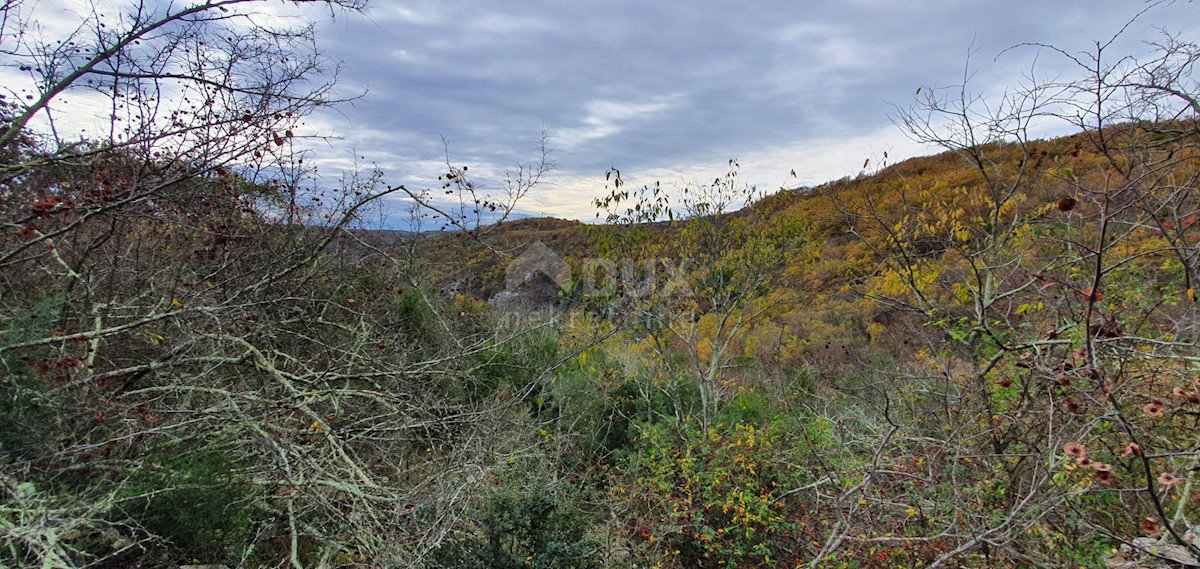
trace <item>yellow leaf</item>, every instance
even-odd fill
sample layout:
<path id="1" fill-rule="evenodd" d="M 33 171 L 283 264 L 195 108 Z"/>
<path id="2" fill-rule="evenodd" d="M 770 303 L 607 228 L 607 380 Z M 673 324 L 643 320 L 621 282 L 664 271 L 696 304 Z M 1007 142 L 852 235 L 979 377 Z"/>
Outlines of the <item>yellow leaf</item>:
<path id="1" fill-rule="evenodd" d="M 183 305 L 177 298 L 173 298 L 171 304 L 172 308 L 176 308 L 177 309 L 183 307 Z"/>
<path id="2" fill-rule="evenodd" d="M 325 431 L 325 427 L 321 422 L 314 420 L 307 429 L 312 432 L 320 433 Z"/>
<path id="3" fill-rule="evenodd" d="M 1196 301 L 1196 297 L 1195 290 L 1194 288 L 1191 288 L 1187 289 L 1187 295 L 1189 299 L 1190 300 L 1194 302 Z"/>

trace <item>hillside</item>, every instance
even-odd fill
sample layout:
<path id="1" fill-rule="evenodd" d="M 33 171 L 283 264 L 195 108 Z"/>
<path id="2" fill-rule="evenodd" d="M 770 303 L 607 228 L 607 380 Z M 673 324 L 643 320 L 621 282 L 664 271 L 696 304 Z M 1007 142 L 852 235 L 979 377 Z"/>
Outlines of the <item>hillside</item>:
<path id="1" fill-rule="evenodd" d="M 331 142 L 310 129 L 337 96 L 335 64 L 316 48 L 311 10 L 261 13 L 262 0 L 195 3 L 134 2 L 120 13 L 79 2 L 80 27 L 48 25 L 37 2 L 2 2 L 3 59 L 30 80 L 0 100 L 0 566 L 57 569 L 197 568 L 632 569 L 1041 567 L 1131 569 L 1200 566 L 1200 158 L 1199 47 L 1172 35 L 1146 45 L 1148 57 L 1110 59 L 1113 42 L 1096 44 L 1095 56 L 1057 52 L 1079 68 L 1048 83 L 1032 74 L 998 98 L 972 95 L 972 88 L 916 89 L 913 108 L 895 108 L 894 121 L 912 138 L 947 150 L 814 187 L 762 195 L 742 184 L 736 159 L 713 181 L 672 191 L 627 185 L 615 167 L 604 174 L 596 223 L 528 218 L 489 226 L 483 220 L 512 217 L 553 170 L 546 138 L 536 148 L 542 159 L 515 165 L 492 195 L 477 181 L 501 169 L 452 163 L 410 189 L 367 161 L 386 154 L 365 147 L 337 180 L 319 172 L 331 164 L 307 144 Z M 687 94 L 644 103 L 605 100 L 635 83 L 621 71 L 616 91 L 596 84 L 594 70 L 561 60 L 587 78 L 588 103 L 559 105 L 582 113 L 571 151 L 657 131 L 643 120 L 686 117 Z M 371 229 L 393 197 L 415 205 L 414 226 L 462 229 L 436 234 Z M 435 22 L 401 10 L 415 26 L 471 32 L 544 22 L 511 18 Z M 66 97 L 105 109 L 99 130 L 73 123 Z M 510 97 L 485 113 L 522 125 L 516 110 L 551 99 Z M 505 77 L 557 97 L 561 74 Z M 479 75 L 461 94 L 474 106 L 502 85 Z M 719 125 L 702 121 L 679 132 L 729 146 Z M 420 129 L 380 125 L 363 128 L 374 145 Z M 1074 137 L 1031 139 L 1043 120 L 1073 127 Z M 416 86 L 446 103 L 445 67 Z M 495 144 L 513 134 L 465 118 L 467 129 Z M 296 0 L 323 10 L 362 9 L 365 0 Z M 418 98 L 397 99 L 388 119 L 421 114 Z M 442 36 L 430 44 L 468 55 L 495 42 L 457 44 Z M 753 90 L 720 71 L 717 94 Z M 790 137 L 782 118 L 756 144 Z M 427 160 L 395 169 L 430 173 Z M 544 72 L 540 60 L 518 58 L 529 70 Z"/>
<path id="2" fill-rule="evenodd" d="M 962 563 L 983 566 L 1134 563 L 1140 548 L 1159 547 L 1188 556 L 1167 526 L 1186 523 L 1166 510 L 1185 511 L 1180 473 L 1196 463 L 1168 451 L 1192 445 L 1200 323 L 1193 282 L 1200 259 L 1200 204 L 1194 191 L 1200 172 L 1196 123 L 1130 123 L 1058 139 L 995 143 L 904 161 L 868 175 L 770 196 L 743 210 L 646 223 L 666 210 L 653 192 L 628 191 L 607 226 L 531 219 L 494 231 L 489 246 L 516 251 L 541 241 L 570 263 L 573 280 L 552 302 L 564 312 L 563 348 L 574 351 L 540 404 L 552 405 L 563 435 L 604 466 L 577 466 L 607 484 L 641 553 L 654 557 L 760 563 L 781 551 L 796 562 L 829 554 L 852 566 L 925 564 L 954 556 L 968 535 L 1002 535 Z M 480 274 L 472 293 L 482 298 L 503 287 L 505 261 L 494 258 L 444 275 Z M 445 257 L 449 242 L 475 252 L 486 248 L 448 235 L 431 241 L 431 258 Z M 693 193 L 713 197 L 712 186 Z"/>
<path id="3" fill-rule="evenodd" d="M 897 285 L 895 257 L 908 250 L 919 259 L 933 259 L 950 268 L 961 262 L 955 257 L 985 253 L 967 248 L 975 238 L 988 237 L 986 224 L 970 227 L 989 206 L 989 182 L 966 156 L 947 151 L 933 156 L 913 158 L 855 178 L 845 178 L 810 188 L 782 191 L 756 201 L 751 207 L 726 214 L 731 217 L 747 216 L 805 227 L 803 254 L 788 256 L 786 261 L 773 269 L 772 282 L 787 299 L 773 307 L 766 319 L 767 328 L 788 328 L 789 362 L 808 361 L 832 345 L 862 348 L 868 343 L 888 342 L 893 357 L 905 357 L 913 340 L 911 329 L 898 329 L 899 341 L 881 334 L 912 310 L 900 299 L 885 300 Z M 687 255 L 688 247 L 662 248 L 663 244 L 678 240 L 687 221 L 634 223 L 619 226 L 587 225 L 572 221 L 535 218 L 497 225 L 481 243 L 464 234 L 437 234 L 424 242 L 418 252 L 433 265 L 441 283 L 459 283 L 457 290 L 484 300 L 503 290 L 506 264 L 533 243 L 542 243 L 577 268 L 587 260 L 612 256 L 604 244 L 613 234 L 643 232 L 647 249 L 674 256 Z M 1094 133 L 1085 133 L 1048 140 L 1032 140 L 1026 146 L 993 144 L 980 149 L 992 162 L 989 167 L 1002 185 L 1014 179 L 1016 186 L 998 209 L 1004 210 L 996 221 L 1011 224 L 1018 219 L 1036 224 L 1077 223 L 1080 218 L 1096 215 L 1097 197 L 1083 192 L 1110 168 L 1103 155 L 1094 151 Z M 1063 251 L 1033 248 L 1025 241 L 1012 254 L 1028 255 L 1020 260 L 1030 273 L 1053 262 Z M 1126 247 L 1153 247 L 1154 231 L 1131 230 Z M 1175 241 L 1191 239 L 1191 225 L 1184 210 L 1171 213 L 1180 217 Z M 1058 211 L 1062 199 L 1079 200 L 1078 210 Z M 904 221 L 906 233 L 887 234 L 887 224 Z M 1158 255 L 1136 259 L 1135 264 L 1155 265 Z M 972 233 L 967 241 L 948 234 L 958 230 Z M 438 264 L 438 259 L 454 259 L 454 263 Z M 1191 138 L 1175 142 L 1191 145 Z M 907 236 L 911 243 L 895 243 Z"/>

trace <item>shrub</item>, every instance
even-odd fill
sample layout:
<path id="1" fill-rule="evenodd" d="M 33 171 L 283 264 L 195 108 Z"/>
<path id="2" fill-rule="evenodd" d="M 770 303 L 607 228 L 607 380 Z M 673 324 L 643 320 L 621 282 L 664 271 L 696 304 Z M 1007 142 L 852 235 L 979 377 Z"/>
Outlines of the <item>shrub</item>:
<path id="1" fill-rule="evenodd" d="M 127 512 L 144 529 L 168 542 L 173 561 L 184 563 L 234 563 L 248 545 L 254 520 L 259 513 L 257 488 L 239 473 L 238 466 L 226 451 L 215 449 L 192 451 L 176 447 L 167 447 L 150 454 L 144 463 L 145 467 L 134 474 L 127 489 L 131 497 Z"/>
<path id="2" fill-rule="evenodd" d="M 539 333 L 531 333 L 482 352 L 476 359 L 471 373 L 475 380 L 473 396 L 483 397 L 502 387 L 524 388 L 534 383 L 551 364 L 557 353 L 557 344 L 554 339 Z M 529 395 L 535 402 L 542 394 L 539 387 Z"/>
<path id="3" fill-rule="evenodd" d="M 803 465 L 802 449 L 790 442 L 807 439 L 798 426 L 791 423 L 757 422 L 759 401 L 749 397 L 736 401 L 721 414 L 739 420 L 720 423 L 706 431 L 689 422 L 672 431 L 664 427 L 647 429 L 638 441 L 638 453 L 630 458 L 613 493 L 628 504 L 633 514 L 629 528 L 639 553 L 677 567 L 753 566 L 770 564 L 778 559 L 799 523 L 792 513 L 800 510 L 799 495 L 788 492 L 812 480 Z"/>
<path id="4" fill-rule="evenodd" d="M 579 497 L 575 489 L 561 485 L 522 485 L 526 480 L 514 480 L 499 489 L 489 497 L 475 518 L 478 528 L 476 533 L 455 539 L 436 553 L 434 567 L 478 569 L 564 569 L 568 568 L 587 569 L 600 566 L 599 554 L 600 544 L 587 534 L 594 522 L 578 507 Z"/>
<path id="5" fill-rule="evenodd" d="M 616 464 L 634 447 L 640 429 L 668 420 L 672 422 L 679 416 L 700 408 L 699 393 L 694 381 L 656 377 L 646 370 L 630 370 L 598 348 L 593 348 L 579 355 L 572 364 L 559 371 L 553 391 L 562 425 L 566 426 L 568 433 L 578 438 L 578 445 L 590 463 Z"/>

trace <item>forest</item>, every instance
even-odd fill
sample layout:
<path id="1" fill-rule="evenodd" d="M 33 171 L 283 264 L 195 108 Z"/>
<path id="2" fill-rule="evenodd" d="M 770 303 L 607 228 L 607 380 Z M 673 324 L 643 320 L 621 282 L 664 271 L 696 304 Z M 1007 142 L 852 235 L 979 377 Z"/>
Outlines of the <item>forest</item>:
<path id="1" fill-rule="evenodd" d="M 766 192 L 744 183 L 735 158 L 721 177 L 683 188 L 627 184 L 619 168 L 597 174 L 596 222 L 520 217 L 520 205 L 554 169 L 549 140 L 495 192 L 473 181 L 471 168 L 447 158 L 444 175 L 422 188 L 391 184 L 371 166 L 329 180 L 304 163 L 299 132 L 311 113 L 339 104 L 311 24 L 247 25 L 260 0 L 213 0 L 195 5 L 138 3 L 126 14 L 92 18 L 74 35 L 50 40 L 27 33 L 33 14 L 20 0 L 0 0 L 0 58 L 39 79 L 30 92 L 0 97 L 0 566 L 45 568 L 204 567 L 634 568 L 735 567 L 1200 567 L 1200 302 L 1200 87 L 1194 74 L 1200 47 L 1164 32 L 1143 54 L 1115 53 L 1103 39 L 1087 54 L 1045 49 L 1069 62 L 1075 74 L 1025 82 L 990 100 L 958 87 L 921 90 L 891 117 L 899 129 L 941 153 L 890 163 L 882 156 L 860 174 L 812 187 Z M 112 112 L 111 130 L 72 138 L 53 118 L 59 99 L 80 93 L 101 97 Z M 372 223 L 380 207 L 402 200 L 441 231 L 395 232 Z M 364 0 L 297 0 L 335 10 L 364 10 Z M 1048 122 L 1070 134 L 1037 138 Z"/>

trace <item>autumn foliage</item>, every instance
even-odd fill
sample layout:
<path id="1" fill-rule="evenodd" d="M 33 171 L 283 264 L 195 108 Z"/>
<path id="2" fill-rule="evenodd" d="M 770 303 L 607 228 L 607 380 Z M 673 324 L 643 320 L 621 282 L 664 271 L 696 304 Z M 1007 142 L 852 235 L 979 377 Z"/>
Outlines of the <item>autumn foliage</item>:
<path id="1" fill-rule="evenodd" d="M 96 29 L 95 62 L 68 59 L 81 73 L 37 97 L 0 108 L 0 497 L 0 565 L 57 567 L 152 567 L 215 563 L 241 567 L 1133 567 L 1199 563 L 1196 427 L 1199 415 L 1200 127 L 1193 71 L 1200 49 L 1168 35 L 1139 58 L 1057 53 L 1079 68 L 1075 78 L 1023 85 L 994 100 L 959 89 L 924 89 L 892 118 L 900 129 L 942 151 L 814 187 L 765 193 L 744 183 L 736 159 L 721 177 L 680 187 L 628 187 L 615 167 L 603 176 L 596 223 L 508 217 L 551 168 L 547 146 L 493 195 L 473 181 L 473 169 L 451 163 L 427 190 L 388 185 L 378 169 L 351 172 L 338 184 L 319 183 L 295 151 L 305 114 L 326 103 L 327 87 L 305 81 L 322 59 L 306 48 L 312 29 L 277 30 L 241 43 L 223 27 L 250 15 L 228 2 L 148 11 Z M 67 143 L 38 135 L 30 121 L 81 78 L 105 82 L 117 105 L 147 113 L 104 136 Z M 561 257 L 571 278 L 546 284 L 515 306 L 496 302 L 517 254 L 537 243 Z M 363 211 L 403 194 L 446 231 L 420 235 L 365 228 Z M 232 66 L 282 74 L 221 74 L 186 54 L 225 40 Z M 88 74 L 117 53 L 137 61 L 163 61 L 159 74 Z M 1048 118 L 1072 129 L 1068 136 L 1037 140 L 1028 132 Z M 179 101 L 147 100 L 167 84 L 185 94 Z"/>

